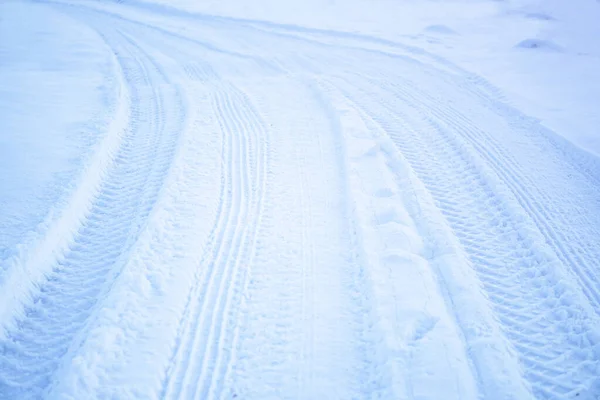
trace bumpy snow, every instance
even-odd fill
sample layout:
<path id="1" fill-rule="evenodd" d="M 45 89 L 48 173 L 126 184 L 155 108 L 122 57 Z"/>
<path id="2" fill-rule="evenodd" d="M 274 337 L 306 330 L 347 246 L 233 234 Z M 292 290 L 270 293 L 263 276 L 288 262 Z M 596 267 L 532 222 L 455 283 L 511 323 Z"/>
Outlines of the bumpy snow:
<path id="1" fill-rule="evenodd" d="M 0 399 L 408 399 L 415 400 L 600 399 L 600 141 L 599 137 L 600 75 L 599 2 L 451 0 L 301 1 L 59 1 L 0 2 Z"/>

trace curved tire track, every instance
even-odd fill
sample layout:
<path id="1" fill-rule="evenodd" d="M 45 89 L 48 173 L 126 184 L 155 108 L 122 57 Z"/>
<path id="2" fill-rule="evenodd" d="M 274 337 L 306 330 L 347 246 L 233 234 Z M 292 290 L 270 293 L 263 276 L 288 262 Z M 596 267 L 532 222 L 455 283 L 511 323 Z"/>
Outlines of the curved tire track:
<path id="1" fill-rule="evenodd" d="M 191 302 L 182 321 L 181 339 L 176 347 L 172 367 L 163 392 L 164 398 L 195 398 L 208 399 L 218 397 L 224 389 L 224 380 L 231 367 L 232 356 L 236 346 L 237 323 L 242 293 L 249 272 L 247 268 L 251 262 L 258 230 L 266 181 L 267 155 L 266 150 L 267 132 L 243 94 L 228 84 L 213 82 L 215 86 L 214 106 L 219 116 L 224 137 L 223 158 L 223 183 L 219 216 L 214 236 L 208 247 L 208 257 L 199 266 L 202 273 L 192 293 Z"/>
<path id="2" fill-rule="evenodd" d="M 566 233 L 559 230 L 554 227 L 568 227 L 571 223 L 565 219 L 566 215 L 579 215 L 576 211 L 579 207 L 576 198 L 566 204 L 570 211 L 551 211 L 546 204 L 553 204 L 551 195 L 541 189 L 538 184 L 525 174 L 513 156 L 503 149 L 498 140 L 479 128 L 467 117 L 450 106 L 445 106 L 426 93 L 411 87 L 412 90 L 406 90 L 393 83 L 389 86 L 401 97 L 423 104 L 442 129 L 451 129 L 468 141 L 468 142 L 511 190 L 519 203 L 535 223 L 562 263 L 573 271 L 586 295 L 596 311 L 600 314 L 600 276 L 595 272 L 597 261 L 600 256 L 598 248 L 593 246 L 593 238 L 598 238 L 598 232 L 588 232 L 588 236 L 582 235 L 576 230 L 571 230 Z M 588 186 L 589 182 L 582 182 L 581 188 Z M 592 229 L 592 223 L 588 223 Z"/>
<path id="3" fill-rule="evenodd" d="M 84 330 L 88 320 L 124 264 L 131 249 L 152 208 L 175 151 L 182 118 L 167 120 L 164 106 L 168 103 L 177 105 L 177 94 L 163 91 L 164 76 L 138 46 L 121 34 L 113 32 L 99 32 L 113 47 L 131 91 L 131 124 L 123 138 L 122 144 L 99 189 L 99 193 L 71 244 L 49 274 L 16 324 L 16 328 L 8 332 L 7 337 L 0 345 L 0 356 L 4 367 L 0 372 L 0 392 L 14 398 L 39 398 L 52 383 L 53 373 Z M 179 115 L 176 106 L 171 115 Z"/>
<path id="4" fill-rule="evenodd" d="M 431 194 L 472 261 L 505 332 L 520 358 L 524 374 L 537 398 L 561 399 L 573 395 L 596 379 L 595 350 L 597 346 L 596 319 L 578 302 L 578 294 L 565 279 L 558 263 L 533 240 L 527 237 L 527 230 L 507 209 L 506 198 L 498 197 L 497 190 L 489 181 L 490 175 L 465 143 L 427 116 L 428 110 L 420 102 L 408 103 L 414 99 L 397 97 L 387 89 L 353 79 L 353 86 L 361 87 L 354 95 L 346 82 L 340 85 L 343 91 L 385 130 Z"/>

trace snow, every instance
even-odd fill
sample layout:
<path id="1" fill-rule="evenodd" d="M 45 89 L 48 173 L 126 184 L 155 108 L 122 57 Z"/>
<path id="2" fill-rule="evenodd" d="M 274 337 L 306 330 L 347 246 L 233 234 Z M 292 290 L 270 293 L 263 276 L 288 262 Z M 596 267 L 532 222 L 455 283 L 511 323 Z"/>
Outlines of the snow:
<path id="1" fill-rule="evenodd" d="M 151 2 L 135 0 L 136 4 L 163 12 L 174 9 L 219 16 L 362 34 L 405 43 L 443 56 L 457 65 L 478 74 L 502 90 L 508 101 L 552 130 L 589 152 L 600 155 L 600 136 L 597 129 L 599 122 L 596 101 L 600 88 L 600 45 L 597 39 L 600 33 L 597 22 L 600 17 L 600 6 L 596 0 L 578 0 L 569 3 L 559 0 L 462 0 L 442 1 L 422 0 L 330 1 L 318 0 L 287 2 L 268 0 L 245 2 L 234 0 L 217 1 L 157 0 Z M 549 52 L 526 53 L 518 51 L 522 42 L 543 44 L 534 48 L 553 50 Z"/>
<path id="2" fill-rule="evenodd" d="M 51 210 L 60 207 L 68 187 L 74 186 L 78 170 L 84 165 L 101 137 L 99 133 L 110 115 L 110 98 L 114 96 L 115 86 L 111 79 L 111 59 L 97 36 L 84 25 L 80 25 L 49 9 L 11 2 L 2 4 L 0 31 L 2 60 L 0 64 L 0 86 L 2 91 L 0 107 L 3 111 L 1 120 L 0 166 L 3 191 L 0 218 L 3 222 L 2 237 L 0 280 L 6 262 L 15 255 L 15 251 L 32 239 L 32 232 L 43 227 Z M 77 112 L 72 111 L 76 104 Z"/>
<path id="3" fill-rule="evenodd" d="M 584 0 L 566 3 L 556 0 L 308 0 L 304 1 L 64 0 L 0 3 L 0 399 L 164 398 L 169 399 L 600 399 L 600 138 L 598 131 L 600 80 L 600 2 Z"/>

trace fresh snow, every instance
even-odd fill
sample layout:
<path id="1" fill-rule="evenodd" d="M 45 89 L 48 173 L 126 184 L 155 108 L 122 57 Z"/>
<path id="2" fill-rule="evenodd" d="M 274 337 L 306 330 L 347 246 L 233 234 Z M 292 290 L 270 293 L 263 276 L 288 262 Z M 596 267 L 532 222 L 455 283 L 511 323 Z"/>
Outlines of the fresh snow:
<path id="1" fill-rule="evenodd" d="M 494 399 L 600 399 L 600 62 L 600 3 L 595 1 L 523 0 L 316 0 L 294 1 L 89 0 L 11 1 L 0 2 L 0 399 Z"/>

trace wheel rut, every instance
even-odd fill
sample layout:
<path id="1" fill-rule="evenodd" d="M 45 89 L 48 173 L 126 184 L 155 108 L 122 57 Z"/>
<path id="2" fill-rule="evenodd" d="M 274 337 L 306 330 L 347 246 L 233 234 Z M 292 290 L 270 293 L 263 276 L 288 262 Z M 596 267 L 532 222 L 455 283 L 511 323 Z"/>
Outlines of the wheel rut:
<path id="1" fill-rule="evenodd" d="M 561 269 L 560 262 L 529 237 L 522 221 L 516 220 L 507 207 L 507 198 L 498 196 L 493 174 L 483 162 L 478 162 L 476 153 L 456 135 L 444 129 L 428 116 L 428 110 L 419 103 L 397 97 L 384 88 L 377 87 L 367 81 L 353 82 L 353 88 L 344 81 L 339 83 L 345 93 L 385 130 L 432 196 L 470 258 L 500 321 L 506 336 L 519 355 L 525 376 L 537 398 L 557 399 L 572 396 L 595 380 L 596 371 L 595 354 L 597 344 L 597 326 L 595 316 L 581 306 L 581 298 Z"/>
<path id="2" fill-rule="evenodd" d="M 172 367 L 163 392 L 165 398 L 195 398 L 206 399 L 218 397 L 224 389 L 224 381 L 231 368 L 232 355 L 236 346 L 236 330 L 241 298 L 249 272 L 259 224 L 265 188 L 267 159 L 266 146 L 267 132 L 245 95 L 228 83 L 213 81 L 214 89 L 213 106 L 217 113 L 223 134 L 222 184 L 219 216 L 214 233 L 207 247 L 206 257 L 197 268 L 202 271 L 190 298 L 190 303 L 182 321 L 181 338 L 174 354 Z"/>
<path id="3" fill-rule="evenodd" d="M 97 195 L 71 243 L 52 267 L 51 271 L 33 295 L 23 314 L 16 321 L 15 328 L 7 333 L 7 338 L 0 345 L 0 356 L 4 367 L 0 372 L 0 391 L 16 398 L 38 398 L 50 387 L 54 373 L 71 347 L 76 344 L 86 325 L 127 260 L 127 256 L 152 209 L 172 160 L 182 119 L 177 113 L 166 115 L 166 104 L 178 105 L 176 92 L 167 90 L 168 83 L 157 67 L 137 45 L 119 32 L 104 29 L 100 33 L 113 48 L 122 69 L 131 94 L 131 121 L 112 164 L 108 168 Z"/>

